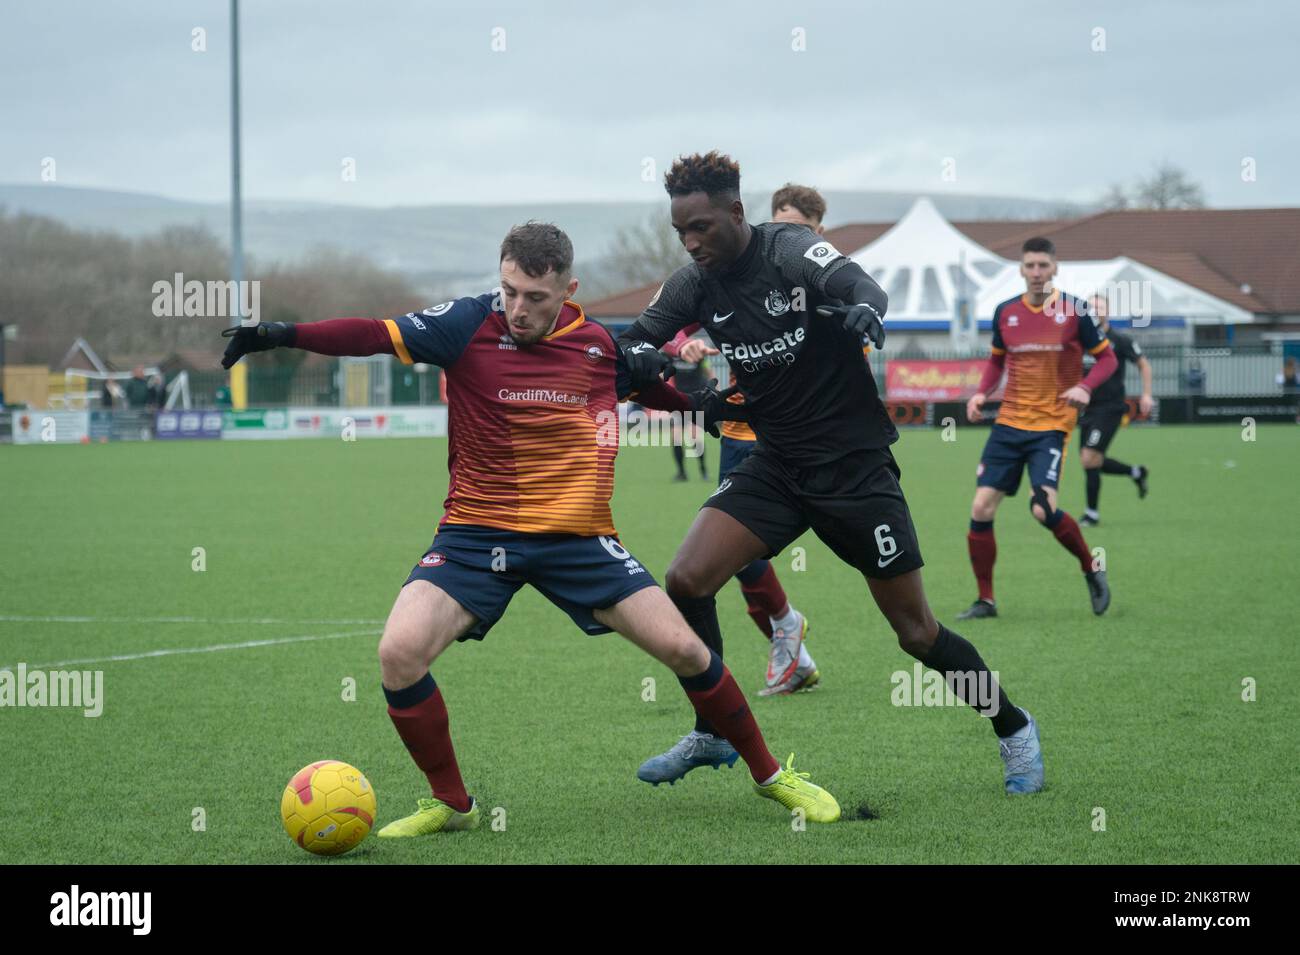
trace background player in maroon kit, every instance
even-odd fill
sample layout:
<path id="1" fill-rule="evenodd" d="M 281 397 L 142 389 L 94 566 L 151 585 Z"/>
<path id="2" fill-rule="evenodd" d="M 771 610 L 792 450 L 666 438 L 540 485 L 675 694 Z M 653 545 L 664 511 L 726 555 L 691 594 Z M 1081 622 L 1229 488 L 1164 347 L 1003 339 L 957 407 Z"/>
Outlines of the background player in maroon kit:
<path id="1" fill-rule="evenodd" d="M 1030 508 L 1035 518 L 1078 560 L 1087 583 L 1093 612 L 1102 615 L 1111 602 L 1105 570 L 1092 567 L 1093 558 L 1075 519 L 1055 506 L 1062 462 L 1079 409 L 1088 405 L 1092 390 L 1111 375 L 1118 364 L 1108 342 L 1084 303 L 1053 288 L 1057 267 L 1054 245 L 1046 238 L 1031 238 L 1024 243 L 1020 271 L 1026 282 L 1026 293 L 998 305 L 994 311 L 992 351 L 976 393 L 968 400 L 967 413 L 971 422 L 980 422 L 987 395 L 996 387 L 1005 369 L 1008 378 L 998 415 L 981 457 L 968 537 L 968 548 L 979 591 L 977 599 L 958 619 L 993 617 L 997 615 L 992 582 L 996 550 L 992 521 L 1003 498 L 1017 493 L 1024 468 L 1028 467 L 1031 487 Z M 1085 350 L 1097 360 L 1086 378 L 1082 373 L 1082 356 Z"/>
<path id="2" fill-rule="evenodd" d="M 567 236 L 552 224 L 530 223 L 512 230 L 501 245 L 501 290 L 454 301 L 392 320 L 342 319 L 299 325 L 268 323 L 234 329 L 223 363 L 228 368 L 245 353 L 286 345 L 334 355 L 396 354 L 403 362 L 423 361 L 446 368 L 449 388 L 449 482 L 445 510 L 433 543 L 413 568 L 393 605 L 379 647 L 383 687 L 394 726 L 430 785 L 432 798 L 418 800 L 418 811 L 383 828 L 380 837 L 401 837 L 477 827 L 482 814 L 465 787 L 453 749 L 444 699 L 428 667 L 454 640 L 482 639 L 522 585 L 532 584 L 590 635 L 616 630 L 675 672 L 697 712 L 711 720 L 747 762 L 758 793 L 824 823 L 839 818 L 839 807 L 831 795 L 773 759 L 739 688 L 719 657 L 703 644 L 643 566 L 618 541 L 609 506 L 618 444 L 617 403 L 631 392 L 626 358 L 602 325 L 588 321 L 571 297 L 579 284 L 571 274 L 573 248 Z M 693 401 L 659 382 L 642 388 L 637 397 L 646 406 L 682 411 L 705 405 L 708 396 Z"/>

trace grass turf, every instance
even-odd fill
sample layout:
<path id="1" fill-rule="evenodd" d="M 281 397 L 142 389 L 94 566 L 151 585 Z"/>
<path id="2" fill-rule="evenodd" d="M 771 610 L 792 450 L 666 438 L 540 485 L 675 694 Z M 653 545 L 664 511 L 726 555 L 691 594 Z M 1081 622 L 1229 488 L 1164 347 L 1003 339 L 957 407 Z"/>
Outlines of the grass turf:
<path id="1" fill-rule="evenodd" d="M 1293 862 L 1300 854 L 1294 729 L 1299 723 L 1294 477 L 1300 430 L 1263 425 L 1252 443 L 1231 427 L 1170 427 L 1122 431 L 1111 451 L 1152 468 L 1152 496 L 1140 503 L 1127 478 L 1104 478 L 1101 527 L 1086 532 L 1090 545 L 1105 547 L 1115 600 L 1107 617 L 1094 619 L 1074 561 L 1029 516 L 1024 495 L 1006 502 L 997 520 L 999 619 L 958 626 L 1041 724 L 1049 787 L 1036 797 L 1006 798 L 992 730 L 966 708 L 893 707 L 890 674 L 910 669 L 857 575 L 809 535 L 804 571 L 793 570 L 790 550 L 775 563 L 792 601 L 809 615 L 823 687 L 792 698 L 757 699 L 767 653 L 733 584 L 718 597 L 729 660 L 779 758 L 789 752 L 845 805 L 846 822 L 794 832 L 781 807 L 752 795 L 745 770 L 697 770 L 673 788 L 639 784 L 634 769 L 691 726 L 691 710 L 671 674 L 616 636 L 588 638 L 535 592 L 525 589 L 486 642 L 455 645 L 436 663 L 464 776 L 485 809 L 503 808 L 505 829 L 391 842 L 372 839 L 332 864 L 396 862 L 877 862 L 1196 863 Z M 71 709 L 0 709 L 10 804 L 0 863 L 316 862 L 285 837 L 277 814 L 280 789 L 297 768 L 322 757 L 358 764 L 377 788 L 380 824 L 409 811 L 425 787 L 386 717 L 373 646 L 397 588 L 432 536 L 446 486 L 443 441 L 375 440 L 0 447 L 5 504 L 0 513 L 0 667 L 337 634 L 325 639 L 72 666 L 104 670 L 105 713 L 92 720 Z M 896 449 L 925 557 L 927 590 L 937 615 L 950 625 L 975 594 L 963 537 L 983 432 L 970 430 L 945 443 L 938 431 L 908 431 Z M 624 543 L 660 577 L 710 485 L 671 483 L 668 450 L 630 448 L 620 456 L 614 512 Z M 1084 485 L 1073 448 L 1065 466 L 1062 506 L 1079 515 Z M 1242 702 L 1245 677 L 1258 681 L 1258 701 Z M 194 547 L 206 549 L 206 571 L 192 570 Z M 644 678 L 656 679 L 656 701 L 642 701 Z M 192 831 L 194 807 L 206 811 L 206 831 Z M 356 702 L 343 701 L 344 679 L 356 680 Z"/>

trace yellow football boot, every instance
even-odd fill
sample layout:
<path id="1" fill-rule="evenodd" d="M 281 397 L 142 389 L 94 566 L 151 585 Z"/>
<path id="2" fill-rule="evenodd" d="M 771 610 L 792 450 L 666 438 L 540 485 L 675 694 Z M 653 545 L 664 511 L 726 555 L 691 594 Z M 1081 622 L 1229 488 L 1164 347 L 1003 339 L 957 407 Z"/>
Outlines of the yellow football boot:
<path id="1" fill-rule="evenodd" d="M 823 823 L 837 822 L 841 815 L 841 809 L 835 798 L 827 791 L 809 781 L 810 774 L 795 772 L 792 767 L 794 756 L 792 752 L 785 766 L 774 781 L 766 785 L 754 782 L 755 791 L 760 795 L 778 802 L 790 810 L 801 809 L 808 821 Z"/>
<path id="2" fill-rule="evenodd" d="M 482 816 L 476 801 L 472 801 L 469 812 L 459 812 L 449 805 L 435 798 L 420 798 L 416 812 L 388 824 L 378 831 L 377 836 L 381 838 L 413 837 L 447 831 L 475 830 L 481 823 Z"/>

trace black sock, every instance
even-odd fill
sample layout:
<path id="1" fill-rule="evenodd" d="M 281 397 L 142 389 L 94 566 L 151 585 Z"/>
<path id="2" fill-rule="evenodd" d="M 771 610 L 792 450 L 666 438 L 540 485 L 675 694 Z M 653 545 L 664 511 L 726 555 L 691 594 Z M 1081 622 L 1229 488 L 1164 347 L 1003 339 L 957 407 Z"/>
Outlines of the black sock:
<path id="1" fill-rule="evenodd" d="M 1110 474 L 1123 474 L 1131 476 L 1132 470 L 1130 466 L 1112 458 L 1106 457 L 1103 462 L 1101 470 L 1105 473 Z"/>
<path id="2" fill-rule="evenodd" d="M 716 602 L 713 596 L 700 598 L 686 597 L 672 597 L 673 601 L 685 619 L 705 644 L 718 658 L 722 657 L 723 642 L 716 610 Z M 695 729 L 699 732 L 718 735 L 713 725 L 697 713 Z"/>
<path id="3" fill-rule="evenodd" d="M 1102 472 L 1100 468 L 1085 468 L 1087 509 L 1096 512 L 1098 505 Z"/>
<path id="4" fill-rule="evenodd" d="M 684 464 L 684 449 L 681 444 L 676 443 L 672 445 L 672 452 L 678 471 L 679 476 L 685 478 L 686 474 Z"/>
<path id="5" fill-rule="evenodd" d="M 998 737 L 1008 736 L 1028 724 L 1021 710 L 1012 705 L 1000 684 L 996 683 L 978 652 L 969 641 L 940 624 L 935 644 L 921 662 L 944 675 L 945 679 L 957 695 L 983 715 L 985 711 L 980 708 L 979 701 L 966 700 L 960 691 L 971 688 L 977 693 L 997 687 L 997 711 L 989 718 Z M 961 674 L 965 680 L 955 681 L 948 674 Z"/>

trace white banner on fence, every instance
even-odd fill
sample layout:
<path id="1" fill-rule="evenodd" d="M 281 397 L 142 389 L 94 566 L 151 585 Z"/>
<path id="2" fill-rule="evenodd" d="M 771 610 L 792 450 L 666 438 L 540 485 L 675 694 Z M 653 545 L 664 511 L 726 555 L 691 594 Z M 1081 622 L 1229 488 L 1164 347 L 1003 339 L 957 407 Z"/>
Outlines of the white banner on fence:
<path id="1" fill-rule="evenodd" d="M 77 443 L 87 439 L 89 431 L 89 411 L 79 411 L 25 410 L 12 412 L 13 440 L 14 444 Z"/>
<path id="2" fill-rule="evenodd" d="M 227 412 L 226 426 L 222 432 L 223 439 L 275 439 L 343 436 L 345 427 L 354 437 L 441 437 L 447 435 L 447 411 L 445 406 L 426 407 L 348 408 L 293 408 L 262 411 Z"/>

